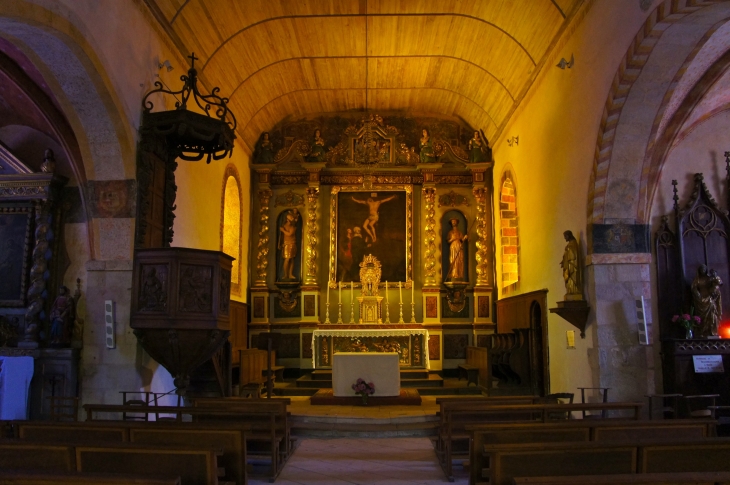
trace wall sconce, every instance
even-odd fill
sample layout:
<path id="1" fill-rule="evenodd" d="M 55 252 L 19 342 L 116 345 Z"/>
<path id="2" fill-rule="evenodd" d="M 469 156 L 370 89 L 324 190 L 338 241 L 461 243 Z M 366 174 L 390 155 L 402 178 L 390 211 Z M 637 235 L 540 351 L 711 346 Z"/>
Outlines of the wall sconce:
<path id="1" fill-rule="evenodd" d="M 572 53 L 570 61 L 566 61 L 566 59 L 565 58 L 561 58 L 560 62 L 555 66 L 561 68 L 559 69 L 564 69 L 568 68 L 569 69 L 573 67 L 574 63 L 574 56 Z"/>
<path id="2" fill-rule="evenodd" d="M 157 65 L 160 70 L 165 67 L 168 73 L 174 69 L 169 60 L 165 60 L 165 61 Z"/>
<path id="3" fill-rule="evenodd" d="M 519 136 L 514 136 L 506 140 L 509 147 L 518 146 L 519 144 Z"/>

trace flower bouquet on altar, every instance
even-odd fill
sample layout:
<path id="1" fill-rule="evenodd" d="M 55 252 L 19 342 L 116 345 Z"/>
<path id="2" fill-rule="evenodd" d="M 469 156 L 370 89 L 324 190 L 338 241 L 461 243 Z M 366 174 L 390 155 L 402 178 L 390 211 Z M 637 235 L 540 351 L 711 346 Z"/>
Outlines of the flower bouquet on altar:
<path id="1" fill-rule="evenodd" d="M 355 393 L 361 396 L 363 405 L 367 405 L 368 400 L 368 396 L 374 394 L 375 386 L 374 388 L 374 383 L 370 382 L 370 383 L 365 382 L 362 378 L 359 378 L 356 383 L 351 386 Z"/>
<path id="2" fill-rule="evenodd" d="M 672 322 L 680 324 L 685 330 L 685 339 L 693 339 L 693 328 L 698 327 L 701 322 L 701 317 L 693 315 L 693 307 L 690 311 L 690 314 L 674 315 L 672 319 Z"/>

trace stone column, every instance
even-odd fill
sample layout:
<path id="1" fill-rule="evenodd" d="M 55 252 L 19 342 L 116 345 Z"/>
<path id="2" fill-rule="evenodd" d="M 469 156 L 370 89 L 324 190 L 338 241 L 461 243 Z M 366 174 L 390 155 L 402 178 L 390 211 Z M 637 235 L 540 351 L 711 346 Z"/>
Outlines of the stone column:
<path id="1" fill-rule="evenodd" d="M 588 284 L 588 298 L 595 310 L 590 314 L 587 327 L 592 330 L 593 348 L 588 351 L 595 387 L 610 387 L 609 396 L 610 401 L 643 401 L 645 395 L 656 393 L 655 361 L 653 345 L 639 345 L 635 300 L 644 297 L 646 308 L 651 310 L 650 253 L 631 253 L 627 254 L 592 254 L 588 256 L 585 276 Z M 651 335 L 652 311 L 646 311 L 648 334 Z"/>

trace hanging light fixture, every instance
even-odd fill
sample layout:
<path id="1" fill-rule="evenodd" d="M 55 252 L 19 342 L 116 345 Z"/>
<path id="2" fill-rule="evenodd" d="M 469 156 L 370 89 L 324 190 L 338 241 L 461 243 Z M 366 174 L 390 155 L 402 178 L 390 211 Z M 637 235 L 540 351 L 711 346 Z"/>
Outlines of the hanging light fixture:
<path id="1" fill-rule="evenodd" d="M 229 99 L 219 96 L 220 88 L 216 87 L 206 96 L 198 90 L 198 78 L 194 63 L 198 59 L 193 53 L 190 57 L 191 66 L 187 74 L 180 77 L 184 84 L 179 91 L 173 91 L 165 87 L 161 81 L 155 81 L 155 88 L 146 94 L 143 99 L 143 118 L 140 131 L 166 138 L 167 146 L 177 157 L 187 161 L 198 161 L 207 156 L 206 162 L 222 159 L 232 154 L 235 138 L 236 118 L 228 106 Z M 176 100 L 174 110 L 152 112 L 154 105 L 148 98 L 155 93 L 171 94 Z M 195 103 L 204 114 L 188 110 Z"/>

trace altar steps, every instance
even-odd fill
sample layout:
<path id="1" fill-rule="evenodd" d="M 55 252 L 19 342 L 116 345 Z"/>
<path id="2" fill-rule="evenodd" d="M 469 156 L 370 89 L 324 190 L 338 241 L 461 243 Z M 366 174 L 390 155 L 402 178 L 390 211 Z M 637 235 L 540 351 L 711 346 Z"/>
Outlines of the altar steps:
<path id="1" fill-rule="evenodd" d="M 443 387 L 443 378 L 436 374 L 430 374 L 426 369 L 401 369 L 400 374 L 400 381 L 401 387 L 408 388 L 419 388 Z M 315 370 L 310 374 L 300 377 L 296 382 L 296 386 L 300 388 L 319 389 L 332 387 L 332 370 Z"/>

